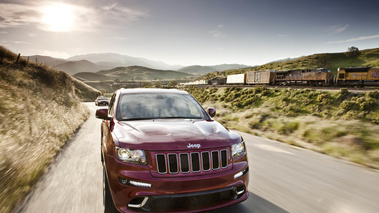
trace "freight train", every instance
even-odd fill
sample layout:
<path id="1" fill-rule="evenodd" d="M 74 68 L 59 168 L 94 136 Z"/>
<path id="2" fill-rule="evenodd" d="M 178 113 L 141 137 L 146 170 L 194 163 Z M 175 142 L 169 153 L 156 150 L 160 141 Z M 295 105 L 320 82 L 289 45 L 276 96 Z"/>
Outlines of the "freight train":
<path id="1" fill-rule="evenodd" d="M 354 68 L 338 68 L 338 72 L 336 76 L 329 70 L 323 68 L 300 70 L 276 71 L 269 70 L 265 71 L 251 71 L 241 74 L 228 75 L 226 78 L 216 78 L 209 80 L 199 80 L 199 81 L 183 83 L 184 86 L 189 85 L 298 85 L 321 86 L 356 86 L 361 87 L 365 85 L 379 85 L 379 68 L 363 67 L 356 67 Z"/>

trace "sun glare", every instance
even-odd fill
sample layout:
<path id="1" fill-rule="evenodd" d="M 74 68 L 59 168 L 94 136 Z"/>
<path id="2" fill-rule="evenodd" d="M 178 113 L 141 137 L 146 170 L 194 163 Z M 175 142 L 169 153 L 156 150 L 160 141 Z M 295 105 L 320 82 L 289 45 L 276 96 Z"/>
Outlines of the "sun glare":
<path id="1" fill-rule="evenodd" d="M 46 30 L 52 31 L 65 32 L 69 31 L 73 28 L 75 16 L 74 17 L 74 12 L 73 8 L 69 5 L 65 4 L 55 4 L 53 5 L 44 7 L 42 13 L 43 11 L 43 15 L 42 22 Z"/>

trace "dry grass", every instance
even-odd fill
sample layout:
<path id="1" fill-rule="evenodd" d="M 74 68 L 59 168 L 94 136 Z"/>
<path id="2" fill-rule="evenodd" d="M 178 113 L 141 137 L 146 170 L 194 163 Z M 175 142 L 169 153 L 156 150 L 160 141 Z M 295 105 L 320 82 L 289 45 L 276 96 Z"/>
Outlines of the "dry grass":
<path id="1" fill-rule="evenodd" d="M 28 192 L 35 181 L 44 173 L 45 169 L 52 161 L 59 150 L 88 116 L 88 109 L 78 104 L 68 108 L 46 100 L 36 100 L 32 98 L 18 97 L 15 98 L 21 98 L 22 102 L 10 99 L 6 99 L 3 103 L 7 103 L 11 108 L 5 117 L 9 125 L 1 125 L 0 130 L 0 138 L 2 138 L 0 145 L 0 212 L 9 212 L 14 205 Z M 4 91 L 0 89 L 0 93 L 4 94 Z"/>
<path id="2" fill-rule="evenodd" d="M 15 205 L 21 201 L 54 158 L 60 149 L 71 136 L 89 116 L 89 109 L 81 104 L 79 94 L 93 101 L 99 92 L 74 81 L 71 76 L 61 72 L 23 60 L 16 61 L 16 55 L 0 47 L 0 54 L 1 58 L 0 69 L 0 179 L 0 213 L 10 212 Z"/>

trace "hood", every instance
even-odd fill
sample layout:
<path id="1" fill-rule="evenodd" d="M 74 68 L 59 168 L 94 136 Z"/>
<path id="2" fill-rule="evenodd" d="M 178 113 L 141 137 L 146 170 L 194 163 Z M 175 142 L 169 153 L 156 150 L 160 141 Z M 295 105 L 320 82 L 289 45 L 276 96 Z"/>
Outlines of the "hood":
<path id="1" fill-rule="evenodd" d="M 119 146 L 133 149 L 154 150 L 178 150 L 199 149 L 203 149 L 228 146 L 232 144 L 237 143 L 241 140 L 239 135 L 224 128 L 222 125 L 215 121 L 182 119 L 159 119 L 157 120 L 129 121 L 121 121 L 116 124 L 113 132 L 118 139 Z"/>

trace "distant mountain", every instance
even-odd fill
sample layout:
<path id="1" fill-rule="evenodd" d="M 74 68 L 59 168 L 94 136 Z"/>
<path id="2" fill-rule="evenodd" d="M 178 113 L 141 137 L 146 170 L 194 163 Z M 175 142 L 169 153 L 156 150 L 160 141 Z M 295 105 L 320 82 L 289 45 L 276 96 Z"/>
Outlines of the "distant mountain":
<path id="1" fill-rule="evenodd" d="M 72 76 L 82 81 L 98 81 L 115 80 L 113 79 L 112 78 L 101 74 L 88 72 L 81 72 L 74 75 Z"/>
<path id="2" fill-rule="evenodd" d="M 176 71 L 168 70 L 160 70 L 139 66 L 131 66 L 127 67 L 119 67 L 108 70 L 103 70 L 96 73 L 78 73 L 74 76 L 84 81 L 105 80 L 110 80 L 129 81 L 133 80 L 137 81 L 142 80 L 170 80 L 185 79 L 192 76 L 191 74 Z"/>
<path id="3" fill-rule="evenodd" d="M 199 66 L 201 65 L 188 66 L 180 69 L 177 71 L 193 74 L 199 74 L 203 75 L 211 72 L 222 71 L 232 69 L 234 69 L 245 68 L 249 66 L 238 64 L 221 64 L 223 65 L 207 66 Z"/>
<path id="4" fill-rule="evenodd" d="M 69 61 L 53 66 L 57 69 L 65 72 L 71 75 L 82 72 L 89 72 L 93 73 L 97 72 L 101 70 L 113 68 L 111 67 L 106 66 L 102 65 L 99 65 L 91 62 L 87 60 L 80 60 L 78 61 Z"/>
<path id="5" fill-rule="evenodd" d="M 33 55 L 31 56 L 23 56 L 23 58 L 28 59 L 33 62 L 38 63 L 40 63 L 53 67 L 59 64 L 64 63 L 68 60 L 58 58 L 54 58 L 49 56 Z"/>
<path id="6" fill-rule="evenodd" d="M 118 67 L 143 67 L 163 71 L 163 70 L 176 71 L 193 75 L 200 76 L 213 72 L 233 69 L 246 68 L 246 65 L 236 64 L 226 64 L 210 66 L 203 66 L 197 65 L 184 67 L 179 65 L 169 65 L 165 63 L 151 60 L 112 53 L 100 53 L 96 54 L 89 54 L 73 56 L 67 59 L 53 58 L 53 57 L 37 55 L 31 56 L 23 56 L 31 61 L 44 64 L 65 72 L 71 75 L 74 75 L 78 73 L 95 73 L 101 70 L 107 70 Z M 170 73 L 168 71 L 164 74 Z M 91 79 L 96 77 L 92 76 Z"/>
<path id="7" fill-rule="evenodd" d="M 202 66 L 198 65 L 194 65 L 192 66 L 188 66 L 180 69 L 177 71 L 193 74 L 202 74 L 200 75 L 206 74 L 208 73 L 217 71 L 217 70 L 209 66 Z"/>
<path id="8" fill-rule="evenodd" d="M 180 68 L 183 66 L 175 65 L 169 65 L 165 63 L 157 61 L 149 60 L 149 59 L 133 57 L 125 55 L 123 55 L 112 53 L 98 53 L 96 54 L 91 54 L 79 55 L 68 58 L 67 60 L 75 61 L 82 60 L 87 60 L 96 64 L 111 67 L 118 67 L 137 66 L 141 66 L 148 67 L 153 69 L 170 70 L 175 70 Z"/>

